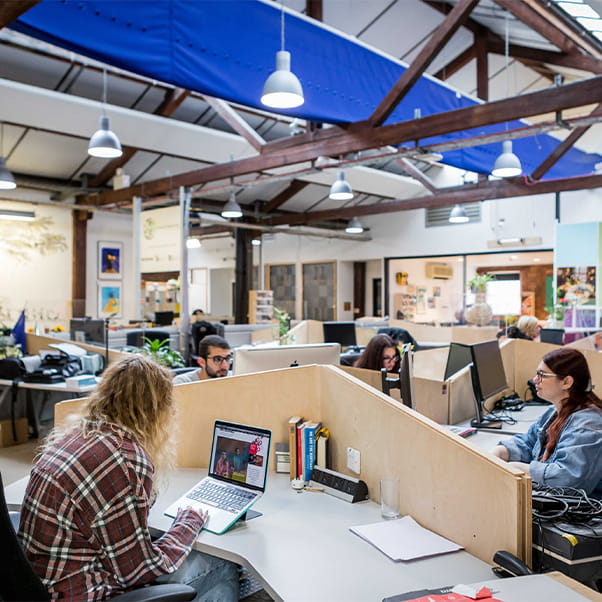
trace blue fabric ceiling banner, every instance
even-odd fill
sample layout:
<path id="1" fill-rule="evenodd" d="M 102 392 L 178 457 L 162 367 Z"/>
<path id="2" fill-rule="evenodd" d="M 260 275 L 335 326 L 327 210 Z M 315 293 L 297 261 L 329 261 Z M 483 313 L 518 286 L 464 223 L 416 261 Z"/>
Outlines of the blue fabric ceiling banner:
<path id="1" fill-rule="evenodd" d="M 262 0 L 129 0 L 43 0 L 20 17 L 10 28 L 120 68 L 177 86 L 265 110 L 259 101 L 264 82 L 274 68 L 276 51 L 280 49 L 280 5 Z M 313 20 L 294 13 L 285 12 L 285 49 L 291 52 L 291 69 L 302 82 L 306 102 L 297 109 L 281 112 L 318 122 L 343 123 L 366 120 L 406 69 L 405 64 Z M 422 76 L 385 123 L 396 123 L 412 119 L 417 108 L 423 117 L 475 105 L 478 101 L 429 76 Z M 443 162 L 470 171 L 489 174 L 501 149 L 501 143 L 445 152 Z M 530 174 L 558 144 L 559 140 L 547 134 L 514 140 L 514 152 L 520 157 L 525 174 Z M 560 178 L 594 173 L 596 164 L 602 162 L 602 156 L 583 152 L 573 148 L 566 153 L 544 177 Z M 419 141 L 423 145 L 458 140 L 464 137 L 503 132 L 506 124 L 499 124 L 476 130 L 449 134 Z M 525 122 L 515 121 L 507 124 L 509 130 L 525 126 Z"/>

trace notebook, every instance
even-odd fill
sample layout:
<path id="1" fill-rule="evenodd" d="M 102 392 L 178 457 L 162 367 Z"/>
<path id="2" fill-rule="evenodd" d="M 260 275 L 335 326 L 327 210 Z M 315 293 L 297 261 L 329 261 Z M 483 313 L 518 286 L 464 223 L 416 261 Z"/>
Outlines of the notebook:
<path id="1" fill-rule="evenodd" d="M 164 511 L 167 516 L 175 517 L 179 507 L 190 507 L 209 512 L 209 519 L 204 528 L 216 534 L 222 534 L 259 499 L 265 490 L 266 485 L 271 437 L 271 431 L 257 427 L 235 424 L 219 420 L 215 422 L 211 448 L 208 476 L 204 478 Z"/>

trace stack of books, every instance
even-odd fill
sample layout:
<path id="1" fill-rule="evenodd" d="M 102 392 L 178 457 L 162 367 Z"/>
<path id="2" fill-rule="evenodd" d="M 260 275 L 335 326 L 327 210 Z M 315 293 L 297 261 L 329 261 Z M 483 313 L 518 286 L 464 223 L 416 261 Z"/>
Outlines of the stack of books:
<path id="1" fill-rule="evenodd" d="M 290 417 L 288 424 L 289 431 L 290 479 L 298 478 L 306 481 L 310 481 L 312 469 L 316 465 L 327 468 L 327 442 L 330 435 L 329 431 L 319 422 L 309 420 L 305 421 L 299 416 Z"/>

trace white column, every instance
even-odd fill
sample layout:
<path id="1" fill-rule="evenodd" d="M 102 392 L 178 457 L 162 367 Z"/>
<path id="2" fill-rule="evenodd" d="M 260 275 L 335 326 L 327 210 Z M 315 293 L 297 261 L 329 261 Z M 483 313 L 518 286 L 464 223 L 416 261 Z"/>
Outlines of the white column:
<path id="1" fill-rule="evenodd" d="M 180 352 L 187 358 L 189 346 L 189 321 L 190 317 L 188 293 L 189 292 L 188 250 L 186 244 L 189 233 L 189 216 L 191 201 L 191 197 L 190 190 L 185 187 L 180 187 L 179 192 L 181 242 L 180 265 Z"/>
<path id="2" fill-rule="evenodd" d="M 133 318 L 139 320 L 142 318 L 141 287 L 141 252 L 140 248 L 141 236 L 141 197 L 133 197 L 132 216 L 132 272 L 133 276 L 135 300 Z"/>

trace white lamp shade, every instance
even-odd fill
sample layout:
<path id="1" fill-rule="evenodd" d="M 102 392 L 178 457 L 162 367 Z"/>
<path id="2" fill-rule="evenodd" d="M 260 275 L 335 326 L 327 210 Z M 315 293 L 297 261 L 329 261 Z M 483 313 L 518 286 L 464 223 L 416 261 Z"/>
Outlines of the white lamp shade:
<path id="1" fill-rule="evenodd" d="M 260 246 L 261 244 L 261 239 L 259 238 L 253 238 L 255 239 L 251 239 L 251 244 L 254 246 Z"/>
<path id="2" fill-rule="evenodd" d="M 345 229 L 345 232 L 351 234 L 357 234 L 361 233 L 365 230 L 357 217 L 353 217 L 348 223 Z"/>
<path id="3" fill-rule="evenodd" d="M 16 183 L 13 175 L 6 166 L 6 161 L 4 157 L 0 157 L 0 189 L 5 190 L 10 190 L 16 188 Z"/>
<path id="4" fill-rule="evenodd" d="M 302 87 L 300 81 L 290 70 L 290 52 L 282 50 L 276 53 L 276 69 L 268 78 L 265 82 L 261 98 L 262 104 L 274 108 L 292 108 L 300 106 L 304 103 L 304 97 Z"/>
<path id="5" fill-rule="evenodd" d="M 197 238 L 191 237 L 186 239 L 186 247 L 189 249 L 199 248 L 201 247 L 201 243 L 199 239 Z"/>
<path id="6" fill-rule="evenodd" d="M 237 202 L 233 192 L 221 212 L 221 216 L 225 218 L 240 218 L 243 214 L 240 206 Z"/>
<path id="7" fill-rule="evenodd" d="M 469 218 L 464 208 L 460 204 L 456 204 L 453 208 L 450 214 L 449 219 L 449 223 L 464 223 L 469 221 Z"/>
<path id="8" fill-rule="evenodd" d="M 496 177 L 512 177 L 520 175 L 522 172 L 522 167 L 519 159 L 513 152 L 511 140 L 507 140 L 502 143 L 502 154 L 500 154 L 496 160 L 491 174 Z"/>
<path id="9" fill-rule="evenodd" d="M 338 175 L 337 180 L 332 184 L 329 195 L 329 198 L 333 200 L 348 200 L 352 199 L 354 195 L 351 187 L 345 179 L 343 171 L 340 171 Z"/>
<path id="10" fill-rule="evenodd" d="M 110 130 L 109 119 L 107 116 L 100 116 L 100 127 L 92 136 L 89 143 L 88 152 L 91 156 L 103 158 L 115 158 L 122 155 L 122 148 L 119 140 L 115 134 Z"/>

